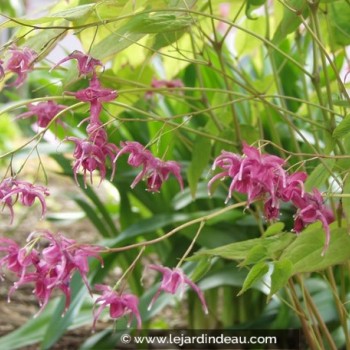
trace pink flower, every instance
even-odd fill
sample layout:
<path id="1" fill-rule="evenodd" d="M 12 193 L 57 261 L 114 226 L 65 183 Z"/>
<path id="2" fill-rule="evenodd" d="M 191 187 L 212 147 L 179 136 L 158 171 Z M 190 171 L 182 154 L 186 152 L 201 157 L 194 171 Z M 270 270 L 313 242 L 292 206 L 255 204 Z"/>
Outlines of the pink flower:
<path id="1" fill-rule="evenodd" d="M 38 256 L 37 251 L 33 249 L 28 251 L 26 248 L 22 248 L 14 241 L 12 239 L 1 237 L 0 240 L 0 252 L 5 252 L 7 253 L 4 257 L 0 259 L 0 267 L 6 266 L 5 267 L 12 272 L 16 273 L 17 276 L 22 276 L 26 273 L 26 268 L 32 264 L 38 262 Z"/>
<path id="2" fill-rule="evenodd" d="M 52 69 L 55 69 L 56 67 L 69 60 L 76 59 L 78 63 L 79 76 L 83 75 L 87 75 L 91 73 L 95 74 L 95 67 L 98 66 L 104 67 L 101 61 L 90 56 L 85 54 L 78 50 L 75 50 L 68 56 L 59 61 Z"/>
<path id="3" fill-rule="evenodd" d="M 321 194 L 317 189 L 313 189 L 313 194 L 305 193 L 304 198 L 303 196 L 304 201 L 300 207 L 299 206 L 295 218 L 294 231 L 298 233 L 302 231 L 308 224 L 313 223 L 319 220 L 322 224 L 326 236 L 326 240 L 322 254 L 324 255 L 329 246 L 330 238 L 330 233 L 329 224 L 334 221 L 334 216 L 332 212 L 324 205 L 323 200 Z"/>
<path id="4" fill-rule="evenodd" d="M 16 117 L 16 119 L 23 118 L 27 118 L 33 116 L 37 116 L 38 120 L 37 122 L 39 127 L 46 128 L 52 120 L 60 111 L 64 110 L 67 106 L 58 104 L 53 101 L 47 101 L 45 102 L 41 102 L 35 105 L 30 103 L 28 106 L 29 111 L 21 114 Z M 58 119 L 57 122 L 61 123 Z"/>
<path id="5" fill-rule="evenodd" d="M 161 161 L 160 159 L 156 158 L 154 163 L 147 168 L 144 176 L 146 177 L 147 181 L 147 190 L 151 192 L 159 192 L 160 189 L 164 181 L 166 181 L 169 177 L 172 173 L 176 178 L 180 186 L 180 189 L 183 190 L 183 183 L 181 175 L 181 167 L 177 162 L 173 161 Z M 138 181 L 135 179 L 131 187 L 134 187 Z"/>
<path id="6" fill-rule="evenodd" d="M 152 300 L 148 308 L 149 311 L 153 305 L 155 301 L 159 296 L 162 291 L 167 293 L 174 294 L 180 289 L 181 294 L 183 293 L 185 288 L 186 284 L 190 286 L 197 294 L 200 300 L 205 314 L 208 314 L 208 310 L 203 293 L 202 292 L 197 285 L 192 282 L 184 273 L 180 268 L 176 268 L 170 269 L 171 268 L 155 265 L 149 265 L 148 267 L 159 272 L 163 274 L 163 278 L 160 286 L 158 290 Z"/>
<path id="7" fill-rule="evenodd" d="M 50 242 L 49 246 L 42 251 L 42 259 L 50 266 L 57 266 L 57 275 L 52 282 L 52 287 L 67 279 L 70 279 L 74 271 L 78 271 L 88 289 L 90 290 L 89 284 L 87 280 L 87 274 L 89 269 L 88 264 L 88 257 L 98 258 L 103 266 L 103 261 L 99 254 L 102 248 L 97 246 L 85 245 L 78 245 L 73 239 L 68 239 L 61 234 L 54 234 L 49 231 L 45 231 L 41 236 Z"/>
<path id="8" fill-rule="evenodd" d="M 131 184 L 131 188 L 134 188 L 142 179 L 146 179 L 147 186 L 147 190 L 151 192 L 157 192 L 160 190 L 162 183 L 169 178 L 170 174 L 174 175 L 179 183 L 181 190 L 183 189 L 183 183 L 181 175 L 181 167 L 176 161 L 163 161 L 158 158 L 154 157 L 150 151 L 145 149 L 143 145 L 135 141 L 127 141 L 121 143 L 121 148 L 114 160 L 115 163 L 123 153 L 129 153 L 128 164 L 134 167 L 142 166 L 142 169 Z"/>
<path id="9" fill-rule="evenodd" d="M 75 142 L 76 147 L 73 156 L 75 160 L 73 167 L 73 171 L 76 182 L 78 185 L 77 174 L 82 167 L 83 172 L 84 184 L 86 187 L 86 175 L 88 171 L 90 174 L 90 182 L 93 183 L 92 174 L 94 170 L 99 170 L 101 179 L 101 182 L 106 176 L 106 161 L 108 156 L 111 159 L 112 169 L 111 179 L 113 178 L 115 171 L 115 164 L 113 160 L 119 149 L 116 145 L 107 142 L 105 138 L 106 136 L 104 130 L 100 130 L 90 134 L 90 138 L 84 140 L 74 137 L 67 137 L 67 140 Z"/>
<path id="10" fill-rule="evenodd" d="M 15 46 L 12 46 L 9 50 L 12 55 L 8 60 L 5 67 L 5 70 L 15 73 L 18 75 L 17 79 L 12 83 L 8 86 L 19 86 L 23 83 L 27 76 L 27 73 L 32 70 L 33 63 L 37 56 L 36 52 L 26 47 L 22 49 Z"/>
<path id="11" fill-rule="evenodd" d="M 99 116 L 101 112 L 102 108 L 102 102 L 108 102 L 113 100 L 118 97 L 117 91 L 109 89 L 102 88 L 100 83 L 96 76 L 92 76 L 94 77 L 90 80 L 90 84 L 88 88 L 74 92 L 76 93 L 70 92 L 66 93 L 74 96 L 81 101 L 90 103 L 90 123 L 92 124 L 99 123 Z"/>
<path id="12" fill-rule="evenodd" d="M 269 155 L 263 155 L 255 148 L 244 143 L 243 150 L 245 157 L 241 157 L 233 153 L 229 152 L 223 151 L 221 155 L 214 160 L 213 170 L 218 166 L 224 170 L 215 176 L 209 181 L 208 185 L 210 189 L 214 181 L 228 177 L 232 179 L 231 183 L 229 187 L 228 195 L 226 202 L 231 198 L 233 191 L 248 194 L 248 205 L 255 199 L 269 196 L 272 200 L 271 204 L 272 208 L 277 207 L 277 185 L 280 184 L 285 187 L 286 179 L 286 174 L 282 167 L 285 161 L 278 157 Z"/>
<path id="13" fill-rule="evenodd" d="M 11 218 L 10 223 L 12 224 L 14 217 L 13 205 L 14 203 L 12 198 L 10 194 L 10 196 L 7 195 L 12 191 L 13 184 L 13 180 L 12 178 L 8 178 L 3 180 L 0 184 L 0 201 L 4 203 L 9 209 Z"/>
<path id="14" fill-rule="evenodd" d="M 15 273 L 19 278 L 14 284 L 9 293 L 9 298 L 20 286 L 32 283 L 35 285 L 33 293 L 36 296 L 41 307 L 37 315 L 45 308 L 54 290 L 59 289 L 64 293 L 66 300 L 66 311 L 70 303 L 70 282 L 73 275 L 77 270 L 90 292 L 87 276 L 89 271 L 88 258 L 93 257 L 99 259 L 103 265 L 102 259 L 99 254 L 102 248 L 97 246 L 85 245 L 79 245 L 75 240 L 69 239 L 60 234 L 54 234 L 48 231 L 37 234 L 31 234 L 28 238 L 28 243 L 26 247 L 20 248 L 17 243 L 9 239 L 4 238 L 0 239 L 0 252 L 8 253 L 0 260 L 0 265 Z M 39 252 L 33 248 L 34 244 L 43 239 L 47 240 L 50 244 Z"/>
<path id="15" fill-rule="evenodd" d="M 13 202 L 13 195 L 17 199 L 19 196 L 19 201 L 25 206 L 32 206 L 36 198 L 40 201 L 42 208 L 42 216 L 44 216 L 46 212 L 46 205 L 45 196 L 49 196 L 49 192 L 46 187 L 35 185 L 25 181 L 15 180 L 11 178 L 6 178 L 0 185 L 0 200 L 6 204 L 10 208 L 11 214 L 11 224 L 13 220 L 13 208 L 12 210 Z"/>
<path id="16" fill-rule="evenodd" d="M 104 309 L 109 305 L 110 309 L 110 317 L 116 319 L 124 316 L 129 314 L 129 319 L 128 326 L 130 327 L 133 315 L 135 316 L 137 323 L 138 328 L 141 328 L 141 317 L 138 308 L 138 299 L 135 295 L 129 294 L 119 294 L 114 290 L 108 286 L 99 284 L 95 285 L 96 290 L 102 292 L 102 296 L 96 299 L 95 305 L 100 304 L 96 312 L 94 309 L 93 324 L 92 328 L 94 331 L 97 320 Z"/>

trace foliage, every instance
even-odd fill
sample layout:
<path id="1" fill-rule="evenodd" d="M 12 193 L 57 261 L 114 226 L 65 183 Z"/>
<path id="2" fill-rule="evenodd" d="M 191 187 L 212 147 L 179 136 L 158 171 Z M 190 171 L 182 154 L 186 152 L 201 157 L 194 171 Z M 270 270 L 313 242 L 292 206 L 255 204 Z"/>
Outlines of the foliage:
<path id="1" fill-rule="evenodd" d="M 220 328 L 302 328 L 308 349 L 350 349 L 349 324 L 349 208 L 350 204 L 349 171 L 349 67 L 349 1 L 237 1 L 233 2 L 168 0 L 116 1 L 59 0 L 47 7 L 46 13 L 38 16 L 22 13 L 7 0 L 0 4 L 4 19 L 0 27 L 8 37 L 1 50 L 0 58 L 5 69 L 0 86 L 3 90 L 0 124 L 3 135 L 0 145 L 3 179 L 11 177 L 29 178 L 50 188 L 53 160 L 55 172 L 79 188 L 79 194 L 64 193 L 66 201 L 73 199 L 80 209 L 77 215 L 56 213 L 49 207 L 46 220 L 76 223 L 83 220 L 91 222 L 103 251 L 104 269 L 94 259 L 90 261 L 88 280 L 90 285 L 106 283 L 138 296 L 143 328 L 172 328 L 177 323 L 160 312 L 166 307 L 177 308 L 187 317 L 182 326 L 201 329 Z M 332 210 L 335 220 L 330 226 L 330 242 L 325 254 L 325 224 L 320 218 L 308 222 L 298 235 L 292 232 L 295 209 L 288 200 L 281 204 L 278 220 L 266 220 L 262 195 L 250 200 L 248 191 L 232 191 L 229 172 L 221 181 L 214 182 L 208 195 L 208 181 L 220 172 L 212 166 L 223 150 L 247 160 L 248 155 L 241 156 L 244 143 L 254 146 L 263 155 L 271 154 L 284 160 L 284 169 L 290 173 L 305 172 L 309 177 L 296 185 L 303 195 L 315 188 L 322 192 L 323 204 Z M 70 330 L 93 322 L 93 302 L 79 276 L 75 274 L 72 280 L 72 298 L 69 310 L 61 317 L 65 300 L 54 298 L 42 313 L 15 331 L 0 338 L 0 347 L 13 349 L 40 342 L 41 349 L 48 349 Z M 162 294 L 150 310 L 146 309 L 159 287 L 147 268 L 149 263 L 182 269 L 204 292 L 210 317 L 203 316 L 201 302 L 191 290 L 187 294 L 187 309 L 171 295 L 177 285 L 173 282 L 170 294 Z M 14 69 L 9 69 L 10 51 L 27 47 L 37 55 L 21 72 L 26 81 L 19 87 L 10 86 L 20 74 Z M 39 118 L 21 116 L 33 105 L 51 100 L 65 107 L 54 113 L 50 122 L 38 128 Z M 87 339 L 81 348 L 112 348 L 120 333 L 105 328 Z M 80 56 L 67 50 L 61 58 L 56 48 L 68 41 L 73 40 L 78 49 L 97 61 L 85 61 L 87 72 L 82 72 Z M 92 159 L 99 165 L 85 165 L 82 140 L 94 145 L 98 137 L 102 151 L 94 151 Z M 9 204 L 0 189 L 4 207 L 2 220 L 6 221 Z M 115 329 L 126 328 L 125 317 L 116 317 Z M 153 170 L 166 165 L 167 175 Z M 135 166 L 131 156 L 142 158 L 142 162 Z M 182 185 L 174 161 L 181 166 Z M 12 237 L 10 229 L 1 236 Z M 135 143 L 145 146 L 141 152 Z M 8 119 L 17 120 L 12 126 Z"/>

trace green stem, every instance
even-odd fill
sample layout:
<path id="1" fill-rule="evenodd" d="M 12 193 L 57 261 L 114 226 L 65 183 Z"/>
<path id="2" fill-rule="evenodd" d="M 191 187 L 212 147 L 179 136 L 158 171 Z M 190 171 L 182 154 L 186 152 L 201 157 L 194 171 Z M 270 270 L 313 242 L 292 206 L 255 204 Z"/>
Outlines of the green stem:
<path id="1" fill-rule="evenodd" d="M 106 247 L 106 249 L 101 251 L 102 252 L 107 253 L 124 251 L 128 250 L 142 246 L 148 246 L 162 241 L 170 237 L 179 231 L 194 224 L 204 222 L 216 217 L 226 212 L 239 207 L 244 207 L 248 204 L 245 200 L 244 202 L 236 203 L 216 211 L 215 212 L 196 219 L 194 219 L 183 224 L 178 226 L 164 235 L 155 239 L 126 246 L 113 248 Z"/>

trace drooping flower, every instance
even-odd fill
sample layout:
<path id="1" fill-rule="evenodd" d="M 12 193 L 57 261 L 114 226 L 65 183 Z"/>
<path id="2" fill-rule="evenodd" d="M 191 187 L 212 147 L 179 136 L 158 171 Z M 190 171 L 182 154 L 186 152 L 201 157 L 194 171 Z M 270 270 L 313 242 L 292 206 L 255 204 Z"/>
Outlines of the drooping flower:
<path id="1" fill-rule="evenodd" d="M 45 308 L 54 290 L 59 289 L 64 293 L 66 300 L 66 311 L 70 303 L 70 283 L 73 275 L 77 270 L 90 292 L 90 287 L 87 279 L 87 275 L 89 271 L 88 258 L 92 257 L 100 260 L 101 264 L 104 264 L 99 254 L 102 248 L 98 246 L 86 245 L 80 245 L 74 240 L 66 238 L 60 233 L 54 234 L 48 230 L 41 233 L 32 233 L 28 238 L 28 242 L 25 247 L 20 248 L 17 243 L 9 239 L 4 238 L 0 239 L 0 253 L 5 251 L 6 255 L 0 259 L 0 267 L 5 267 L 10 271 L 16 274 L 18 279 L 13 285 L 9 292 L 9 298 L 21 286 L 33 283 L 35 287 L 33 291 L 41 307 L 37 315 Z M 35 247 L 40 240 L 48 241 L 49 245 L 39 251 Z"/>
<path id="2" fill-rule="evenodd" d="M 102 108 L 102 102 L 108 102 L 112 101 L 118 97 L 118 94 L 116 90 L 106 88 L 102 88 L 100 82 L 96 76 L 93 76 L 91 80 L 88 88 L 80 90 L 76 92 L 65 92 L 70 95 L 74 95 L 75 97 L 81 101 L 90 103 L 90 124 L 100 123 L 99 118 Z"/>
<path id="3" fill-rule="evenodd" d="M 19 201 L 25 206 L 32 206 L 36 198 L 40 201 L 42 208 L 42 216 L 44 216 L 46 212 L 46 205 L 45 196 L 49 196 L 49 192 L 46 187 L 32 184 L 26 181 L 12 180 L 13 188 L 7 193 L 8 194 L 1 199 L 6 202 L 7 198 L 14 196 L 19 196 Z"/>
<path id="4" fill-rule="evenodd" d="M 50 101 L 41 102 L 37 104 L 31 104 L 33 103 L 28 104 L 28 111 L 17 116 L 16 119 L 22 118 L 22 119 L 31 117 L 32 116 L 37 116 L 37 123 L 39 127 L 46 128 L 52 120 L 60 111 L 64 110 L 68 106 L 58 104 L 53 101 L 49 100 Z M 63 124 L 60 120 L 57 120 L 56 122 Z"/>
<path id="5" fill-rule="evenodd" d="M 297 233 L 301 232 L 308 224 L 313 223 L 319 220 L 322 224 L 324 231 L 325 231 L 326 239 L 322 255 L 324 255 L 329 245 L 330 239 L 330 233 L 329 224 L 334 221 L 334 216 L 332 212 L 324 205 L 322 195 L 317 189 L 313 189 L 313 193 L 305 193 L 303 197 L 303 202 L 300 202 L 298 208 L 295 218 L 294 231 Z"/>
<path id="6" fill-rule="evenodd" d="M 175 268 L 171 269 L 167 267 L 152 264 L 147 267 L 163 274 L 163 278 L 160 286 L 150 303 L 148 310 L 150 310 L 156 300 L 159 296 L 162 291 L 172 294 L 177 293 L 179 289 L 182 295 L 186 286 L 186 285 L 190 286 L 197 294 L 201 302 L 204 313 L 208 315 L 208 310 L 206 302 L 203 293 L 196 284 L 191 281 L 184 273 L 180 268 Z"/>
<path id="7" fill-rule="evenodd" d="M 3 180 L 0 184 L 0 201 L 4 203 L 9 207 L 11 215 L 11 222 L 12 224 L 14 214 L 13 209 L 13 205 L 17 198 L 18 198 L 21 204 L 25 206 L 31 206 L 34 204 L 36 197 L 40 201 L 42 209 L 42 218 L 46 212 L 46 205 L 45 196 L 49 196 L 49 192 L 46 187 L 32 184 L 26 181 L 22 181 L 11 178 L 8 178 Z"/>
<path id="8" fill-rule="evenodd" d="M 88 171 L 90 174 L 90 182 L 93 183 L 92 175 L 95 170 L 99 170 L 101 179 L 101 181 L 105 179 L 107 170 L 106 167 L 106 161 L 109 157 L 113 168 L 112 169 L 111 179 L 113 178 L 115 171 L 115 164 L 113 160 L 119 149 L 117 146 L 111 143 L 107 142 L 107 136 L 104 130 L 96 128 L 94 132 L 91 132 L 88 139 L 80 139 L 76 137 L 67 137 L 67 141 L 73 141 L 76 146 L 73 155 L 75 161 L 73 167 L 73 171 L 76 182 L 78 185 L 77 175 L 82 168 L 84 183 L 86 187 L 86 176 Z"/>
<path id="9" fill-rule="evenodd" d="M 226 202 L 231 198 L 233 191 L 248 194 L 248 205 L 256 199 L 266 197 L 271 198 L 271 205 L 273 208 L 278 206 L 277 199 L 277 192 L 278 186 L 286 187 L 286 174 L 283 168 L 284 160 L 276 156 L 270 155 L 263 155 L 255 148 L 244 143 L 243 148 L 244 158 L 233 153 L 224 151 L 214 162 L 213 169 L 218 166 L 224 170 L 215 176 L 208 182 L 209 190 L 214 181 L 228 177 L 232 179 L 231 183 L 229 187 L 228 196 Z"/>
<path id="10" fill-rule="evenodd" d="M 124 316 L 129 315 L 128 327 L 130 326 L 132 321 L 132 317 L 135 316 L 137 323 L 138 328 L 141 328 L 141 317 L 138 308 L 138 299 L 135 295 L 131 294 L 119 294 L 114 290 L 110 286 L 98 284 L 94 286 L 97 291 L 102 292 L 102 295 L 97 299 L 95 303 L 95 307 L 100 304 L 97 310 L 94 309 L 93 316 L 93 324 L 92 328 L 94 331 L 97 320 L 104 309 L 109 306 L 109 313 L 111 318 L 115 319 L 120 318 Z"/>
<path id="11" fill-rule="evenodd" d="M 135 178 L 130 187 L 133 188 L 143 179 L 145 179 L 147 184 L 147 190 L 151 192 L 158 192 L 162 186 L 163 182 L 167 180 L 172 173 L 175 176 L 180 186 L 181 190 L 183 189 L 183 183 L 181 175 L 181 167 L 176 161 L 164 161 L 154 156 L 149 150 L 145 149 L 143 145 L 135 141 L 127 141 L 121 143 L 121 147 L 114 161 L 115 163 L 122 154 L 129 153 L 128 164 L 134 167 L 138 167 L 142 166 L 142 170 L 140 172 Z"/>
<path id="12" fill-rule="evenodd" d="M 8 48 L 12 55 L 11 56 L 6 63 L 5 67 L 5 71 L 9 71 L 17 74 L 17 79 L 12 83 L 8 86 L 19 86 L 23 83 L 27 76 L 27 73 L 32 70 L 33 63 L 37 57 L 36 52 L 31 49 L 27 47 L 21 48 L 15 46 Z"/>
<path id="13" fill-rule="evenodd" d="M 92 56 L 85 54 L 78 50 L 75 50 L 70 54 L 66 57 L 59 61 L 52 69 L 54 69 L 58 66 L 67 61 L 73 59 L 77 60 L 79 73 L 79 76 L 83 75 L 85 76 L 91 73 L 95 74 L 95 70 L 96 66 L 100 66 L 103 67 L 103 65 L 101 61 L 92 57 Z"/>
<path id="14" fill-rule="evenodd" d="M 290 202 L 297 208 L 297 212 L 294 218 L 294 231 L 299 233 L 309 224 L 317 221 L 321 221 L 326 235 L 326 243 L 322 254 L 324 254 L 328 247 L 330 239 L 330 234 L 329 225 L 334 219 L 333 213 L 324 205 L 322 197 L 319 191 L 315 188 L 312 193 L 306 193 L 304 183 L 307 178 L 307 174 L 303 172 L 296 172 L 289 175 L 283 168 L 284 160 L 276 156 L 270 155 L 262 154 L 254 147 L 243 144 L 243 150 L 244 156 L 224 151 L 214 160 L 213 169 L 218 167 L 223 170 L 217 174 L 209 181 L 208 186 L 209 190 L 215 181 L 227 178 L 231 178 L 227 200 L 231 197 L 233 191 L 247 194 L 248 200 L 248 206 L 253 200 L 260 199 L 264 200 L 264 211 L 265 217 L 269 220 L 279 219 L 280 201 L 286 202 Z"/>
<path id="15" fill-rule="evenodd" d="M 0 201 L 5 204 L 3 205 L 8 207 L 10 211 L 10 218 L 11 216 L 10 223 L 12 224 L 14 217 L 14 213 L 13 206 L 14 202 L 11 196 L 7 195 L 12 191 L 13 183 L 13 179 L 11 178 L 5 178 L 0 184 Z"/>

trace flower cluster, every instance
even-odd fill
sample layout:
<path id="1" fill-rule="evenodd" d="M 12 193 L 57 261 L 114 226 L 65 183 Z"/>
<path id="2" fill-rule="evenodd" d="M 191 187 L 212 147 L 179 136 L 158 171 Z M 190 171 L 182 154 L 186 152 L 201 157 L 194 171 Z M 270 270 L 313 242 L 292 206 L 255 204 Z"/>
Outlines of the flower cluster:
<path id="1" fill-rule="evenodd" d="M 322 196 L 318 190 L 314 189 L 312 193 L 306 193 L 304 189 L 304 183 L 307 177 L 307 173 L 299 172 L 289 174 L 283 168 L 285 161 L 277 156 L 271 155 L 261 154 L 257 148 L 244 144 L 243 149 L 244 157 L 224 150 L 215 160 L 213 166 L 213 171 L 217 166 L 223 170 L 217 174 L 208 182 L 209 192 L 212 185 L 218 179 L 230 178 L 231 182 L 229 186 L 228 196 L 226 202 L 230 199 L 234 191 L 247 194 L 247 199 L 248 205 L 253 201 L 259 199 L 264 199 L 264 212 L 267 219 L 272 220 L 278 219 L 280 212 L 280 201 L 286 202 L 290 202 L 298 209 L 295 218 L 294 231 L 299 233 L 309 224 L 319 220 L 322 224 L 326 234 L 326 241 L 323 254 L 328 247 L 330 238 L 329 224 L 335 219 L 332 213 L 323 203 Z"/>
<path id="2" fill-rule="evenodd" d="M 151 192 L 159 192 L 163 182 L 167 180 L 171 173 L 174 175 L 179 183 L 181 190 L 183 189 L 183 183 L 181 175 L 181 169 L 178 163 L 174 161 L 163 161 L 155 156 L 148 150 L 144 148 L 144 146 L 137 142 L 121 142 L 121 148 L 114 160 L 114 163 L 123 153 L 129 153 L 128 164 L 133 167 L 138 167 L 142 166 L 142 170 L 136 177 L 132 183 L 130 188 L 134 188 L 142 179 L 146 179 L 147 186 L 147 190 Z"/>
<path id="3" fill-rule="evenodd" d="M 13 178 L 5 178 L 0 184 L 0 201 L 9 208 L 11 217 L 11 223 L 13 222 L 14 216 L 13 206 L 18 199 L 22 205 L 27 206 L 31 206 L 34 204 L 36 197 L 40 201 L 42 208 L 42 216 L 44 216 L 46 211 L 46 207 L 45 196 L 49 195 L 49 192 L 47 188 L 42 186 L 34 185 L 28 182 L 24 181 L 17 180 Z"/>
<path id="4" fill-rule="evenodd" d="M 85 187 L 86 185 L 86 178 L 87 172 L 90 173 L 90 181 L 92 184 L 92 173 L 96 170 L 100 171 L 101 182 L 106 176 L 106 162 L 109 157 L 113 167 L 112 174 L 112 179 L 114 175 L 114 165 L 113 161 L 118 151 L 118 147 L 108 141 L 108 137 L 103 124 L 100 119 L 100 115 L 102 110 L 102 102 L 109 102 L 114 100 L 119 95 L 116 91 L 102 87 L 94 69 L 98 66 L 103 66 L 100 61 L 78 51 L 74 51 L 71 55 L 57 63 L 55 67 L 70 59 L 76 59 L 78 63 L 79 76 L 84 75 L 92 74 L 92 78 L 89 83 L 89 87 L 75 92 L 67 92 L 67 94 L 75 96 L 80 101 L 89 103 L 90 107 L 90 116 L 83 121 L 88 121 L 87 132 L 87 136 L 84 140 L 76 137 L 67 137 L 66 139 L 75 143 L 73 171 L 76 182 L 78 185 L 77 175 L 82 168 L 83 173 Z"/>
<path id="5" fill-rule="evenodd" d="M 26 47 L 22 48 L 19 48 L 15 45 L 11 47 L 10 46 L 9 51 L 11 55 L 3 67 L 3 61 L 0 61 L 0 77 L 3 78 L 6 72 L 9 72 L 17 74 L 16 80 L 12 83 L 7 86 L 14 86 L 18 87 L 24 82 L 27 77 L 27 73 L 31 71 L 35 60 L 37 56 L 36 52 L 31 49 Z"/>
<path id="6" fill-rule="evenodd" d="M 0 267 L 5 268 L 15 274 L 18 279 L 9 292 L 9 301 L 11 295 L 21 286 L 31 283 L 35 286 L 33 292 L 38 300 L 40 307 L 38 314 L 45 308 L 54 290 L 60 290 L 64 293 L 66 300 L 65 307 L 65 311 L 69 308 L 70 302 L 70 282 L 73 274 L 77 271 L 81 276 L 87 287 L 90 289 L 87 279 L 87 274 L 89 270 L 88 261 L 89 256 L 99 259 L 103 263 L 99 253 L 101 248 L 97 246 L 84 245 L 80 245 L 74 240 L 66 238 L 60 233 L 54 234 L 49 231 L 46 231 L 39 234 L 35 233 L 29 236 L 27 245 L 21 248 L 16 242 L 8 238 L 0 238 L 0 252 L 6 253 L 0 260 Z M 48 246 L 39 251 L 35 248 L 42 239 L 48 241 Z"/>

